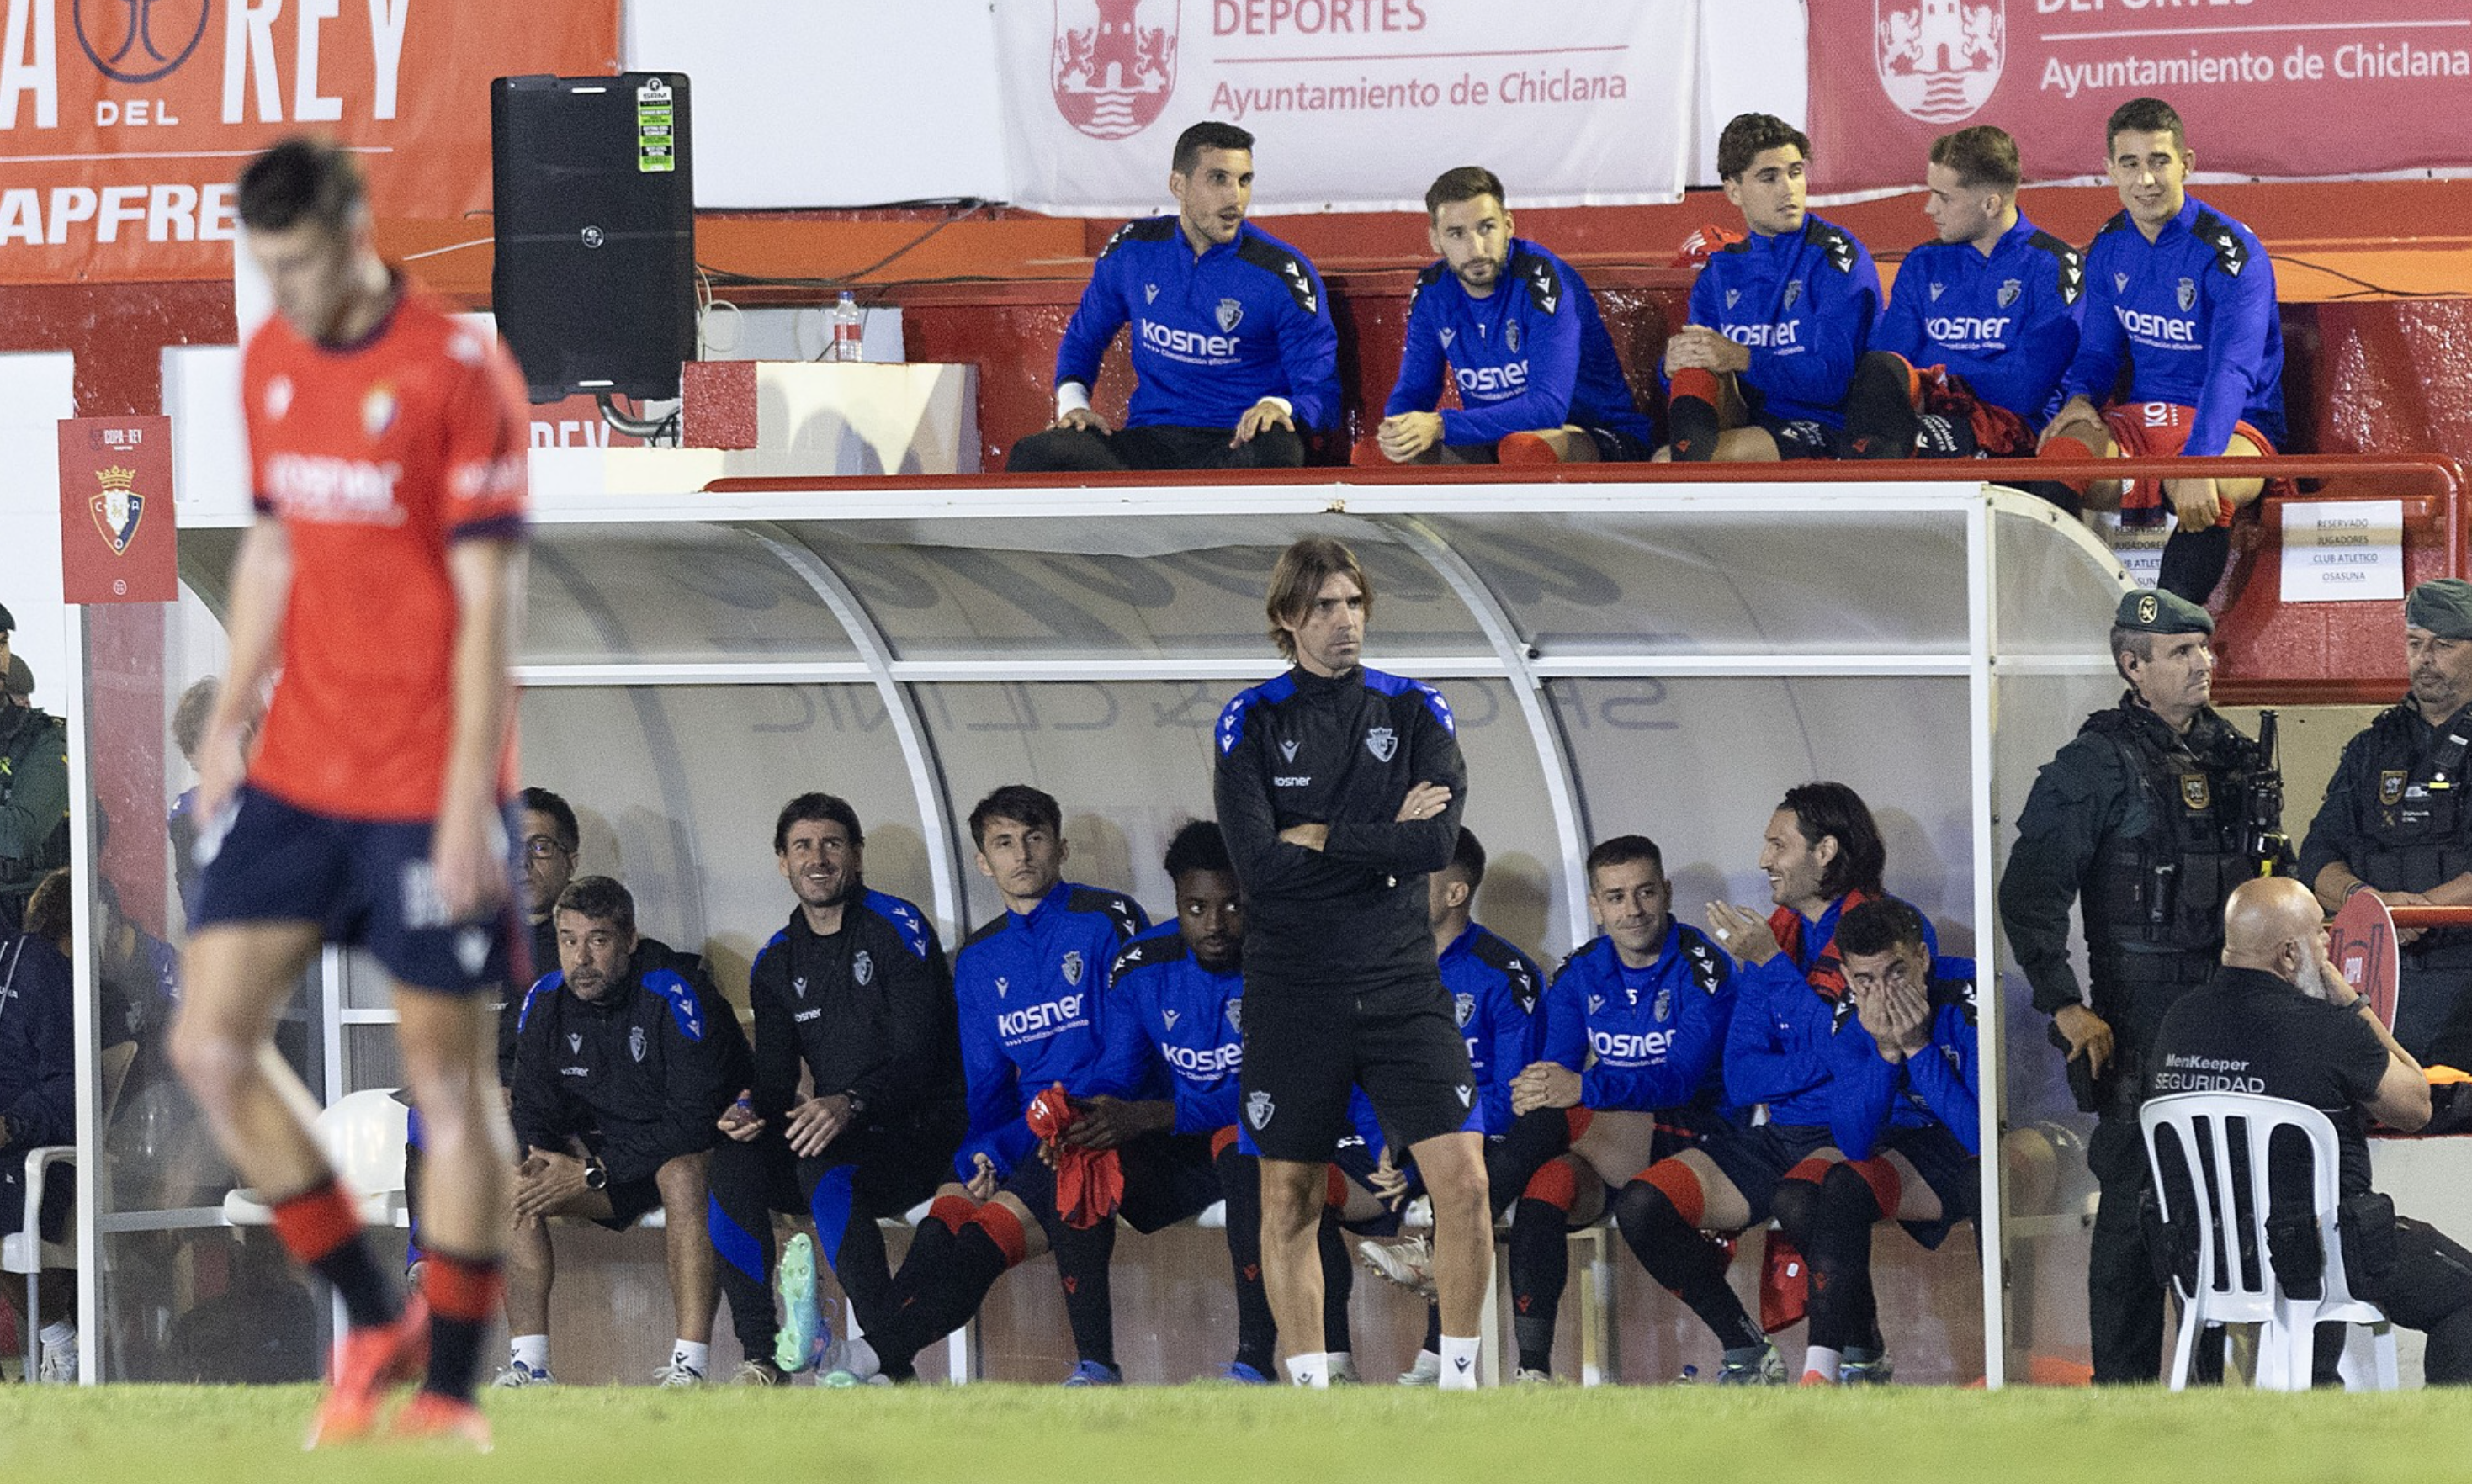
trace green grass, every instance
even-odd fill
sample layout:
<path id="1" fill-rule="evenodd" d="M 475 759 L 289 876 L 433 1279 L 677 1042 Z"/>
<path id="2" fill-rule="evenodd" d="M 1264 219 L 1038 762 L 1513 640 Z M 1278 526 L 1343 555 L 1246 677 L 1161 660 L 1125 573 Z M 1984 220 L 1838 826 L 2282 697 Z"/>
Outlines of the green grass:
<path id="1" fill-rule="evenodd" d="M 296 1447 L 314 1396 L 308 1388 L 115 1387 L 69 1392 L 21 1387 L 0 1389 L 0 1479 L 94 1484 L 272 1484 L 287 1480 L 458 1479 L 659 1481 L 663 1484 L 857 1484 L 985 1479 L 990 1484 L 1214 1484 L 1223 1480 L 1610 1480 L 2011 1483 L 2178 1478 L 2250 1484 L 2295 1480 L 2369 1484 L 2457 1478 L 2472 1444 L 2472 1394 L 2418 1391 L 2373 1397 L 2015 1390 L 2000 1393 L 1899 1388 L 1845 1393 L 1657 1388 L 1490 1392 L 1468 1398 L 1374 1388 L 1322 1394 L 1193 1387 L 1090 1392 L 989 1384 L 890 1390 L 661 1393 L 642 1388 L 574 1388 L 488 1398 L 499 1447 L 491 1457 L 449 1463 L 436 1453 L 376 1445 L 304 1455 Z"/>

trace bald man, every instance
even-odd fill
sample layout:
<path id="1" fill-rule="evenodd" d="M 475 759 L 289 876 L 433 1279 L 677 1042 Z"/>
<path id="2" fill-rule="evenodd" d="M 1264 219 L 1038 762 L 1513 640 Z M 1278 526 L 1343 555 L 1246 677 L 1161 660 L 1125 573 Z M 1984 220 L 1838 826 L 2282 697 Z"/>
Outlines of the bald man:
<path id="1" fill-rule="evenodd" d="M 2328 1114 L 2339 1141 L 2339 1194 L 2349 1283 L 2354 1295 L 2378 1303 L 2392 1322 L 2428 1333 L 2424 1374 L 2431 1384 L 2472 1383 L 2472 1252 L 2424 1223 L 2394 1215 L 2390 1203 L 2373 1193 L 2365 1130 L 2368 1118 L 2407 1134 L 2428 1122 L 2432 1105 L 2424 1072 L 2329 960 L 2319 906 L 2309 888 L 2294 878 L 2262 878 L 2239 885 L 2227 898 L 2222 968 L 2208 984 L 2185 997 L 2163 1017 L 2150 1067 L 2149 1095 L 2209 1091 L 2243 1091 L 2305 1103 Z M 2279 1144 L 2272 1165 L 2270 1206 L 2280 1215 L 2289 1204 L 2306 1210 L 2306 1152 Z M 2366 1260 L 2390 1241 L 2393 1259 L 2382 1271 L 2366 1271 Z M 2320 1347 L 2320 1381 L 2331 1377 L 2333 1350 Z M 2172 1182 L 2178 1198 L 2187 1198 L 2184 1179 Z"/>

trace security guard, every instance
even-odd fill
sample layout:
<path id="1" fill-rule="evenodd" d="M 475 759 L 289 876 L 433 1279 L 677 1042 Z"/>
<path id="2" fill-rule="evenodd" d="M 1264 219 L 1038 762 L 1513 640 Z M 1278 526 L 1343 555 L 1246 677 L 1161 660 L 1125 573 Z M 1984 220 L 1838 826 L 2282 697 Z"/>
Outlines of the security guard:
<path id="1" fill-rule="evenodd" d="M 2027 800 L 2000 892 L 2001 917 L 2037 1009 L 2053 1016 L 2055 1041 L 2065 1045 L 2081 1105 L 2099 1116 L 2087 1158 L 2102 1190 L 2087 1274 L 2095 1381 L 2152 1381 L 2159 1377 L 2163 1306 L 2138 1216 L 2149 1175 L 2136 1112 L 2154 1031 L 2172 1003 L 2212 977 L 2222 939 L 2222 903 L 2239 882 L 2261 872 L 2246 848 L 2248 788 L 2264 754 L 2210 708 L 2213 621 L 2204 609 L 2169 593 L 2140 590 L 2122 599 L 2110 636 L 2110 652 L 2128 689 L 2115 708 L 2095 714 L 2041 771 Z M 2089 1004 L 2068 961 L 2071 901 L 2081 903 L 2092 993 Z"/>
<path id="2" fill-rule="evenodd" d="M 11 654 L 13 617 L 0 605 L 0 936 L 18 931 L 27 901 L 42 875 L 68 862 L 68 789 L 65 723 L 31 704 L 34 677 L 23 660 Z"/>
<path id="3" fill-rule="evenodd" d="M 2461 798 L 2472 787 L 2472 582 L 2444 577 L 2418 585 L 2404 601 L 2405 650 L 2411 692 L 2348 742 L 2302 848 L 2299 876 L 2330 912 L 2355 892 L 2369 889 L 2390 905 L 2472 905 L 2472 802 Z M 2472 978 L 2472 929 L 2402 930 L 2401 977 L 2393 1029 L 2396 1040 L 2416 1058 L 2428 1059 L 2439 1031 Z"/>

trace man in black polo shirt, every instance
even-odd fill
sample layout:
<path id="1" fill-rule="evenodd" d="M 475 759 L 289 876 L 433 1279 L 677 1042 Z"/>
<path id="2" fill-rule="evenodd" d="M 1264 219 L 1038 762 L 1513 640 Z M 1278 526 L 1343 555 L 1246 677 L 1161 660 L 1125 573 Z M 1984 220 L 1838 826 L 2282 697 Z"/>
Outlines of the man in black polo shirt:
<path id="1" fill-rule="evenodd" d="M 750 967 L 754 1076 L 745 1098 L 724 1111 L 710 1170 L 713 1202 L 707 1221 L 745 1359 L 733 1381 L 772 1385 L 813 1363 L 824 1335 L 816 1307 L 817 1248 L 869 1331 L 884 1324 L 891 1281 L 877 1218 L 900 1214 L 935 1194 L 968 1126 L 951 973 L 934 928 L 915 905 L 866 886 L 864 833 L 853 806 L 834 795 L 810 791 L 790 800 L 776 816 L 775 860 L 797 905 Z M 773 1213 L 813 1216 L 816 1247 L 800 1233 L 779 1260 L 786 1324 L 777 1322 L 768 1281 L 774 1267 Z"/>
<path id="2" fill-rule="evenodd" d="M 2187 995 L 2166 1014 L 2157 1032 L 2147 1091 L 2151 1097 L 2188 1092 L 2241 1091 L 2304 1103 L 2328 1113 L 2340 1142 L 2339 1188 L 2348 1276 L 2354 1295 L 2380 1304 L 2390 1321 L 2428 1333 L 2424 1372 L 2431 1384 L 2472 1383 L 2472 1253 L 2427 1224 L 2392 1214 L 2391 1205 L 2372 1195 L 2370 1159 L 2365 1136 L 2367 1118 L 2407 1133 L 2426 1124 L 2432 1109 L 2425 1073 L 2328 960 L 2318 904 L 2299 880 L 2279 877 L 2256 879 L 2236 888 L 2227 902 L 2222 967 L 2207 985 Z M 2306 1156 L 2287 1169 L 2279 1142 L 2270 1175 L 2271 1208 L 2279 1213 L 2294 1196 L 2306 1203 Z M 2390 1227 L 2392 1262 L 2372 1272 L 2385 1233 Z M 2168 1183 L 2175 1204 L 2188 1198 L 2185 1179 Z"/>

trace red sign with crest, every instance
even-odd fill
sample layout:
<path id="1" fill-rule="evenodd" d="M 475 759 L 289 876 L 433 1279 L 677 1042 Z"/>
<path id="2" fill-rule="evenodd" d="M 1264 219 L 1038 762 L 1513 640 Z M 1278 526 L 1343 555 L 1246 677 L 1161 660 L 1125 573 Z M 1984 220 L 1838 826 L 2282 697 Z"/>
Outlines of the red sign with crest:
<path id="1" fill-rule="evenodd" d="M 63 597 L 70 603 L 165 602 L 178 599 L 178 573 L 170 418 L 162 416 L 61 419 L 59 428 Z"/>

